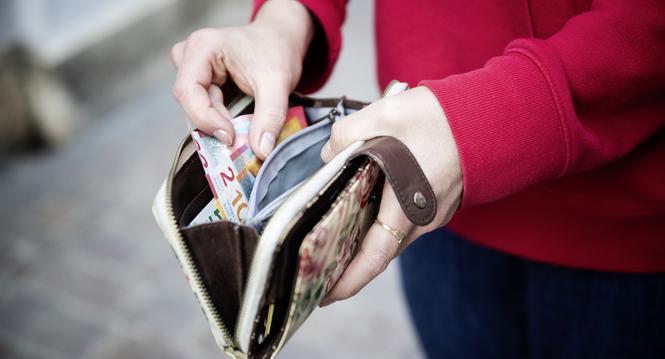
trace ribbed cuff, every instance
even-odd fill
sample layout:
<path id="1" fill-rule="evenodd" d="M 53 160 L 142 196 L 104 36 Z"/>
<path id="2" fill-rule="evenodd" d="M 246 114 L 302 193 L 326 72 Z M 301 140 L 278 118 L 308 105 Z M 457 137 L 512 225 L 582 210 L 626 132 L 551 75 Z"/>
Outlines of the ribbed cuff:
<path id="1" fill-rule="evenodd" d="M 432 91 L 438 99 L 447 117 L 460 154 L 464 184 L 462 207 L 467 207 L 496 200 L 509 195 L 541 181 L 561 175 L 565 172 L 568 160 L 567 143 L 561 106 L 557 102 L 558 96 L 551 83 L 551 77 L 533 54 L 522 48 L 515 48 L 507 51 L 505 55 L 491 59 L 482 69 L 459 75 L 453 75 L 441 80 L 428 80 L 421 83 Z"/>

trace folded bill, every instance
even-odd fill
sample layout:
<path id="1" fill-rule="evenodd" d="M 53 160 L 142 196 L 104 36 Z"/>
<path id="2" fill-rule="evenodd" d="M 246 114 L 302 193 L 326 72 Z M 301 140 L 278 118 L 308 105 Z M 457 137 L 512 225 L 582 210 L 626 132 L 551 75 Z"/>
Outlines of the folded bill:
<path id="1" fill-rule="evenodd" d="M 229 146 L 224 145 L 215 138 L 197 130 L 192 131 L 191 135 L 196 145 L 198 154 L 204 169 L 205 175 L 214 197 L 195 218 L 190 225 L 216 221 L 221 219 L 241 223 L 246 219 L 248 208 L 248 203 L 255 179 L 262 162 L 253 152 L 249 143 L 249 132 L 253 114 L 248 114 L 231 119 L 236 135 L 233 145 Z M 288 109 L 285 123 L 277 141 L 277 145 L 285 139 L 308 126 L 303 107 L 297 106 Z"/>

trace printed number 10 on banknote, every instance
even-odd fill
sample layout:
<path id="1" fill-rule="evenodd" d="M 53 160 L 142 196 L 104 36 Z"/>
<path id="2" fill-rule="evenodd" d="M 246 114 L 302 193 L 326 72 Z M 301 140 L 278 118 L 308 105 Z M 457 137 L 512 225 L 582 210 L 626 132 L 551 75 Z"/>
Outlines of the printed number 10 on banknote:
<path id="1" fill-rule="evenodd" d="M 213 208 L 209 203 L 204 210 L 193 222 L 194 224 L 219 219 L 227 220 L 239 223 L 243 222 L 249 209 L 248 202 L 261 162 L 254 154 L 249 144 L 249 134 L 250 126 L 253 115 L 247 114 L 235 118 L 231 121 L 237 134 L 232 146 L 225 146 L 216 139 L 197 130 L 191 132 L 191 136 L 196 145 L 198 154 L 204 169 L 205 175 L 214 196 L 214 206 L 217 211 L 209 212 Z M 277 144 L 306 127 L 307 123 L 303 108 L 299 106 L 288 108 L 287 119 L 277 140 Z"/>
<path id="2" fill-rule="evenodd" d="M 253 183 L 254 177 L 246 168 L 240 168 L 240 172 L 231 157 L 233 149 L 223 145 L 213 137 L 208 136 L 197 130 L 194 130 L 191 135 L 196 145 L 198 154 L 204 169 L 206 178 L 213 193 L 215 200 L 215 205 L 219 211 L 222 219 L 239 223 L 244 220 L 248 209 L 248 200 Z M 243 188 L 242 179 L 252 183 L 246 183 L 247 188 Z"/>

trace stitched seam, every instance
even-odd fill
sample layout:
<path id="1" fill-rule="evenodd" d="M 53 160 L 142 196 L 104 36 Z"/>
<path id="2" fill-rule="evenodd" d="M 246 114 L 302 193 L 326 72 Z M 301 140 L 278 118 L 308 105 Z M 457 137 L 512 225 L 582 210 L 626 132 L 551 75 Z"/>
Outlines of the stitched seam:
<path id="1" fill-rule="evenodd" d="M 398 196 L 401 197 L 401 205 L 406 211 L 408 215 L 420 223 L 425 222 L 430 222 L 436 213 L 436 199 L 430 185 L 415 158 L 405 145 L 397 140 L 396 141 L 407 155 L 413 166 L 416 169 L 419 180 L 425 184 L 425 189 L 431 200 L 432 204 L 432 211 L 430 211 L 425 215 L 421 216 L 416 212 L 414 212 L 410 202 L 408 201 L 408 197 L 404 197 L 406 194 L 401 190 L 401 186 L 398 179 L 394 175 L 389 166 L 385 165 L 385 159 L 373 149 L 367 151 L 379 159 L 384 163 L 384 170 L 391 180 Z"/>
<path id="2" fill-rule="evenodd" d="M 394 177 L 389 168 L 385 165 L 386 162 L 382 156 L 378 153 L 372 150 L 368 150 L 368 154 L 374 157 L 379 160 L 379 162 L 384 164 L 382 167 L 389 178 L 390 183 L 391 182 L 398 197 L 401 197 L 401 193 L 399 181 Z M 415 216 L 408 207 L 404 209 L 412 216 L 416 217 Z M 399 201 L 402 202 L 404 201 Z"/>
<path id="3" fill-rule="evenodd" d="M 402 142 L 397 141 L 401 145 L 416 169 L 421 179 L 425 185 L 425 189 L 430 197 L 432 201 L 432 210 L 429 215 L 423 218 L 424 221 L 431 221 L 436 214 L 437 206 L 436 198 L 430 184 L 417 161 L 407 146 L 402 143 Z"/>

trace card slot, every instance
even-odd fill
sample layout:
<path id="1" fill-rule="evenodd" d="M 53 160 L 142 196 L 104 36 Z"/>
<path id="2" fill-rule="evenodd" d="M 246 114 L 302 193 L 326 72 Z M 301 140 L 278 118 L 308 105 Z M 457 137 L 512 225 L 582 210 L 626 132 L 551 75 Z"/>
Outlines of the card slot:
<path id="1" fill-rule="evenodd" d="M 175 176 L 173 180 L 172 191 L 172 199 L 174 215 L 180 227 L 186 226 L 189 222 L 182 222 L 183 214 L 186 209 L 197 196 L 209 186 L 204 173 L 203 168 L 197 154 L 195 152 L 184 162 L 180 170 Z"/>
<path id="2" fill-rule="evenodd" d="M 203 209 L 213 198 L 213 194 L 209 186 L 205 186 L 194 198 L 194 199 L 187 204 L 184 208 L 181 215 L 178 223 L 180 223 L 184 226 L 192 222 L 192 221 Z"/>

